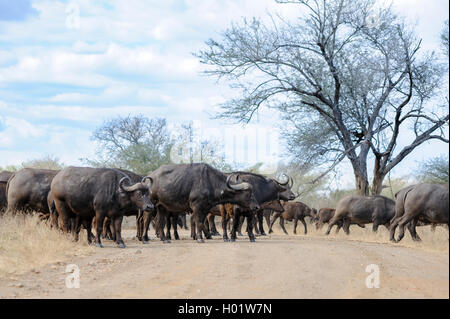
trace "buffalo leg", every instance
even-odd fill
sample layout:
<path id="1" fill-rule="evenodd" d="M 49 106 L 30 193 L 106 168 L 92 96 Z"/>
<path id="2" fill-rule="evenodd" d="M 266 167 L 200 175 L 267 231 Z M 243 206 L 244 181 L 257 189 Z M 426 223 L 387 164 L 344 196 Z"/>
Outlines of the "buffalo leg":
<path id="1" fill-rule="evenodd" d="M 167 239 L 171 240 L 171 234 L 170 232 L 172 224 L 173 218 L 173 214 L 169 214 L 167 217 L 166 222 L 166 227 L 167 231 L 166 233 Z"/>
<path id="2" fill-rule="evenodd" d="M 409 222 L 407 226 L 411 236 L 414 241 L 421 241 L 421 239 L 419 235 L 418 235 L 416 231 L 416 227 L 418 220 L 417 218 L 416 218 Z"/>
<path id="3" fill-rule="evenodd" d="M 405 228 L 405 226 L 415 217 L 413 217 L 409 215 L 403 215 L 400 219 L 398 223 L 399 228 L 399 232 L 397 240 L 397 242 L 401 241 L 404 236 Z M 415 227 L 415 225 L 414 224 L 412 228 L 413 232 L 416 232 Z"/>
<path id="4" fill-rule="evenodd" d="M 193 215 L 195 219 L 196 228 L 197 234 L 197 242 L 200 243 L 204 243 L 203 237 L 204 225 L 205 217 L 206 217 L 202 207 L 196 207 L 192 209 L 193 211 Z"/>
<path id="5" fill-rule="evenodd" d="M 238 236 L 243 236 L 242 232 L 242 228 L 245 218 L 245 216 L 240 215 L 239 219 L 237 220 L 239 221 L 237 229 Z"/>
<path id="6" fill-rule="evenodd" d="M 225 212 L 222 212 L 221 210 L 221 214 L 223 233 L 223 238 L 224 242 L 228 242 L 229 241 L 228 234 L 227 226 L 229 221 L 228 215 L 225 210 Z"/>
<path id="7" fill-rule="evenodd" d="M 379 225 L 380 225 L 378 220 L 374 220 L 372 226 L 372 231 L 376 233 L 378 230 Z"/>
<path id="8" fill-rule="evenodd" d="M 83 227 L 86 229 L 87 233 L 87 240 L 89 244 L 91 244 L 93 239 L 95 238 L 95 237 L 92 232 L 92 223 L 93 217 L 87 217 L 89 218 L 84 218 L 82 221 Z"/>
<path id="9" fill-rule="evenodd" d="M 105 214 L 99 211 L 97 211 L 96 214 L 95 219 L 96 217 L 96 246 L 102 248 L 103 246 L 101 242 L 101 235 L 103 228 L 103 224 L 105 216 Z"/>
<path id="10" fill-rule="evenodd" d="M 58 229 L 58 213 L 57 213 L 54 201 L 53 201 L 49 204 L 50 218 L 50 224 L 51 228 L 55 228 Z"/>
<path id="11" fill-rule="evenodd" d="M 288 233 L 285 228 L 284 223 L 284 218 L 280 217 L 280 222 L 279 222 L 282 229 L 285 234 L 288 235 Z"/>
<path id="12" fill-rule="evenodd" d="M 64 202 L 57 200 L 55 200 L 55 207 L 58 213 L 58 224 L 61 229 L 65 232 L 69 232 L 70 230 L 70 219 L 73 215 L 73 214 L 68 206 Z M 8 209 L 9 211 L 9 206 Z"/>
<path id="13" fill-rule="evenodd" d="M 390 231 L 390 241 L 395 242 L 396 242 L 395 237 L 395 232 L 401 217 L 395 217 L 391 220 Z"/>
<path id="14" fill-rule="evenodd" d="M 142 225 L 142 242 L 145 244 L 149 243 L 148 231 L 150 226 L 151 221 L 152 221 L 154 212 L 149 212 L 145 211 L 143 212 Z"/>
<path id="15" fill-rule="evenodd" d="M 220 236 L 220 234 L 217 230 L 215 223 L 215 215 L 211 214 L 210 213 L 207 217 L 210 227 L 209 229 L 211 233 L 211 235 L 218 236 Z"/>
<path id="16" fill-rule="evenodd" d="M 123 216 L 121 215 L 113 218 L 112 221 L 114 228 L 116 236 L 115 242 L 119 248 L 124 248 L 126 247 L 121 236 L 121 229 L 123 218 Z"/>
<path id="17" fill-rule="evenodd" d="M 156 227 L 158 235 L 161 241 L 165 243 L 170 243 L 170 240 L 167 239 L 165 233 L 164 234 L 164 229 L 167 218 L 169 214 L 165 208 L 161 206 L 158 206 L 157 209 L 158 213 L 157 214 L 157 220 Z"/>
<path id="18" fill-rule="evenodd" d="M 233 218 L 233 222 L 231 232 L 231 240 L 232 242 L 236 241 L 236 232 L 239 225 L 240 215 L 240 213 L 235 210 Z"/>
<path id="19" fill-rule="evenodd" d="M 188 230 L 187 223 L 187 219 L 186 214 L 183 214 L 181 217 L 183 226 L 182 227 L 186 230 Z"/>
<path id="20" fill-rule="evenodd" d="M 266 213 L 265 215 L 264 213 L 264 217 L 266 221 L 267 227 L 270 228 L 270 218 L 271 214 L 270 213 Z"/>
<path id="21" fill-rule="evenodd" d="M 338 224 L 338 223 L 341 219 L 342 218 L 338 217 L 335 215 L 329 222 L 328 228 L 325 234 L 328 235 L 329 235 L 329 234 L 331 230 L 334 225 Z"/>
<path id="22" fill-rule="evenodd" d="M 206 239 L 212 239 L 211 232 L 211 226 L 212 228 L 209 217 L 210 214 L 209 214 L 205 216 L 202 229 L 203 229 L 203 233 Z"/>
<path id="23" fill-rule="evenodd" d="M 304 233 L 306 236 L 307 232 L 307 226 L 305 221 L 304 218 L 300 218 L 300 220 L 302 223 L 304 227 Z"/>
<path id="24" fill-rule="evenodd" d="M 74 240 L 75 241 L 77 242 L 79 239 L 79 235 L 81 228 L 81 218 L 78 214 L 75 218 L 75 226 L 73 230 Z"/>
<path id="25" fill-rule="evenodd" d="M 136 216 L 136 238 L 140 241 L 142 241 L 143 231 L 143 212 L 142 210 L 138 210 L 138 214 Z"/>
<path id="26" fill-rule="evenodd" d="M 252 212 L 248 212 L 247 215 L 247 231 L 249 238 L 250 242 L 255 242 L 255 236 L 253 232 L 253 219 L 255 218 L 255 214 Z"/>
<path id="27" fill-rule="evenodd" d="M 112 224 L 111 223 L 111 219 L 107 217 L 105 217 L 103 225 L 102 234 L 102 238 L 110 240 L 115 240 L 113 233 L 114 233 L 114 228 Z"/>
<path id="28" fill-rule="evenodd" d="M 195 240 L 197 239 L 196 232 L 195 219 L 193 214 L 192 214 L 190 219 L 191 233 L 191 237 L 194 241 Z"/>
<path id="29" fill-rule="evenodd" d="M 252 219 L 252 227 L 255 235 L 256 234 L 258 236 L 260 235 L 260 231 L 258 225 L 258 219 L 257 214 L 255 214 Z M 247 228 L 248 230 L 248 227 Z"/>
<path id="30" fill-rule="evenodd" d="M 175 240 L 180 240 L 180 238 L 177 230 L 178 222 L 179 215 L 175 214 L 174 214 L 172 218 L 173 222 L 172 221 L 173 227 L 174 236 Z"/>
<path id="31" fill-rule="evenodd" d="M 259 230 L 260 235 L 262 236 L 266 236 L 266 234 L 264 230 L 263 224 L 264 218 L 263 214 L 263 210 L 259 210 L 257 213 L 257 219 Z"/>
<path id="32" fill-rule="evenodd" d="M 336 229 L 335 234 L 338 234 L 340 230 L 343 226 L 343 221 L 341 220 L 339 220 L 336 225 L 337 226 Z"/>
<path id="33" fill-rule="evenodd" d="M 350 223 L 350 219 L 346 217 L 346 218 L 343 219 L 343 225 L 342 227 L 345 233 L 348 235 L 350 234 L 350 229 L 349 231 Z"/>
<path id="34" fill-rule="evenodd" d="M 294 219 L 294 226 L 293 233 L 296 234 L 296 230 L 298 222 L 298 218 L 297 215 Z"/>
<path id="35" fill-rule="evenodd" d="M 277 218 L 280 217 L 281 213 L 277 212 L 274 215 L 272 220 L 270 224 L 269 230 L 269 234 L 273 232 L 272 227 L 273 229 L 273 226 Z"/>

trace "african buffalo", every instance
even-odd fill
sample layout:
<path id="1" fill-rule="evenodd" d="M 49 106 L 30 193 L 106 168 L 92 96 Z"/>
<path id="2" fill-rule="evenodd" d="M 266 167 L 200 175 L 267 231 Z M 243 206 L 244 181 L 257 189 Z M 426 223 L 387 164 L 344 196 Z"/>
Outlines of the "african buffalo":
<path id="1" fill-rule="evenodd" d="M 324 224 L 328 224 L 329 222 L 333 217 L 335 213 L 335 209 L 329 208 L 321 208 L 316 215 L 312 220 L 315 224 L 316 226 L 316 230 L 320 230 L 323 226 Z M 338 231 L 342 228 L 343 224 L 343 220 L 338 220 L 337 223 L 336 234 L 340 232 Z M 352 222 L 351 223 L 351 224 L 355 224 L 362 228 L 365 228 L 365 225 Z"/>
<path id="2" fill-rule="evenodd" d="M 64 231 L 68 231 L 69 218 L 75 217 L 79 226 L 80 222 L 88 231 L 88 241 L 91 242 L 90 231 L 94 215 L 96 220 L 96 234 L 95 239 L 97 247 L 103 247 L 100 239 L 105 217 L 110 217 L 114 228 L 115 240 L 118 247 L 125 248 L 121 235 L 121 226 L 124 214 L 129 210 L 139 209 L 143 211 L 152 211 L 153 205 L 148 194 L 152 183 L 151 177 L 144 177 L 141 182 L 133 183 L 130 177 L 122 171 L 116 169 L 102 168 L 75 167 L 71 166 L 63 169 L 56 175 L 51 184 L 51 191 L 59 217 L 59 224 Z M 80 232 L 78 227 L 75 232 Z M 78 233 L 74 233 L 77 239 Z"/>
<path id="3" fill-rule="evenodd" d="M 315 223 L 316 229 L 317 230 L 321 229 L 325 223 L 327 223 L 331 220 L 335 213 L 335 209 L 331 208 L 320 208 L 317 214 L 313 219 Z M 340 226 L 338 223 L 338 229 L 342 228 L 342 223 Z"/>
<path id="4" fill-rule="evenodd" d="M 349 228 L 351 224 L 363 225 L 364 224 L 373 223 L 372 231 L 376 232 L 379 225 L 383 225 L 387 228 L 389 228 L 390 222 L 395 213 L 395 202 L 389 198 L 379 195 L 364 197 L 366 196 L 353 195 L 349 195 L 340 200 L 337 205 L 335 213 L 329 224 L 326 234 L 330 233 L 332 227 L 342 221 L 343 223 L 342 227 L 347 235 L 349 234 Z"/>
<path id="5" fill-rule="evenodd" d="M 204 220 L 210 209 L 214 206 L 221 203 L 231 203 L 238 204 L 251 210 L 255 210 L 259 209 L 259 205 L 253 194 L 252 185 L 246 182 L 241 181 L 237 181 L 239 174 L 231 174 L 227 176 L 218 170 L 207 164 L 203 163 L 196 163 L 192 164 L 181 164 L 165 165 L 161 166 L 149 175 L 153 180 L 151 191 L 151 198 L 157 209 L 157 214 L 164 218 L 158 218 L 158 228 L 160 232 L 161 241 L 168 242 L 163 229 L 163 224 L 166 218 L 169 213 L 183 213 L 190 210 L 196 226 L 196 236 L 198 242 L 203 242 L 203 237 L 202 233 Z"/>
<path id="6" fill-rule="evenodd" d="M 50 211 L 48 203 L 48 195 L 50 190 L 50 186 L 53 179 L 59 171 L 57 170 L 40 169 L 28 168 L 24 168 L 13 174 L 9 179 L 6 187 L 8 207 L 6 212 L 14 212 L 20 210 L 27 212 L 30 211 L 35 211 L 41 214 L 41 218 L 50 216 Z"/>
<path id="7" fill-rule="evenodd" d="M 275 179 L 269 178 L 259 174 L 244 172 L 236 172 L 239 174 L 240 180 L 249 183 L 253 186 L 255 197 L 262 209 L 264 204 L 275 201 L 281 200 L 286 201 L 294 199 L 295 196 L 291 189 L 293 182 L 291 178 L 287 176 L 287 180 L 285 183 L 281 183 Z M 240 219 L 241 215 L 247 217 L 247 232 L 251 242 L 255 242 L 255 237 L 253 233 L 253 220 L 255 217 L 255 212 L 250 211 L 242 207 L 236 206 L 233 210 L 233 225 L 231 233 L 231 241 L 236 241 L 236 232 L 239 226 Z M 258 222 L 263 235 L 264 231 L 262 225 L 262 214 L 260 214 L 261 218 Z M 228 240 L 226 232 L 224 230 L 224 241 Z M 256 212 L 257 215 L 260 212 Z"/>
<path id="8" fill-rule="evenodd" d="M 13 174 L 12 172 L 7 171 L 4 171 L 0 172 L 0 213 L 7 209 L 7 205 L 6 186 L 9 179 Z"/>
<path id="9" fill-rule="evenodd" d="M 272 229 L 273 225 L 278 217 L 280 217 L 280 225 L 283 230 L 285 234 L 288 234 L 284 226 L 284 220 L 290 220 L 288 221 L 294 220 L 294 234 L 296 234 L 296 230 L 298 221 L 300 220 L 304 226 L 304 234 L 307 234 L 307 226 L 304 218 L 307 216 L 313 217 L 315 211 L 305 204 L 301 202 L 285 202 L 282 204 L 284 212 L 275 212 L 273 219 L 270 224 L 269 233 L 273 233 Z"/>
<path id="10" fill-rule="evenodd" d="M 390 240 L 395 242 L 395 230 L 399 225 L 399 235 L 397 241 L 400 241 L 404 236 L 404 228 L 408 225 L 413 240 L 419 241 L 420 239 L 416 232 L 415 227 L 419 222 L 425 223 L 442 224 L 449 224 L 449 184 L 430 184 L 424 183 L 406 187 L 395 194 L 395 215 L 392 219 L 390 229 Z"/>

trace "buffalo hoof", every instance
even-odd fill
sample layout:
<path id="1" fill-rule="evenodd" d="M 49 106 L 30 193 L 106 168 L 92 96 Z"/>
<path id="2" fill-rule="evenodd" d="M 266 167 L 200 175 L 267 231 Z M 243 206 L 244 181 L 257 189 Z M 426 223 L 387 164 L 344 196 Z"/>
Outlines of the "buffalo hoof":
<path id="1" fill-rule="evenodd" d="M 266 236 L 268 235 L 264 232 L 259 235 L 261 236 Z"/>
<path id="2" fill-rule="evenodd" d="M 204 240 L 202 239 L 197 239 L 197 242 L 200 243 L 204 243 Z"/>
<path id="3" fill-rule="evenodd" d="M 120 243 L 116 245 L 118 246 L 116 247 L 121 248 L 126 248 L 126 245 L 124 243 Z"/>
<path id="4" fill-rule="evenodd" d="M 242 233 L 238 233 L 238 236 L 244 236 Z"/>
<path id="5" fill-rule="evenodd" d="M 253 237 L 252 239 L 251 237 L 250 242 L 256 242 L 256 241 Z"/>
<path id="6" fill-rule="evenodd" d="M 229 242 L 229 240 L 230 239 L 226 238 L 222 240 L 225 242 Z"/>
<path id="7" fill-rule="evenodd" d="M 143 240 L 142 243 L 144 244 L 148 244 L 151 243 L 147 240 Z"/>
<path id="8" fill-rule="evenodd" d="M 234 242 L 236 242 L 236 240 L 237 239 L 233 238 L 229 241 Z"/>
<path id="9" fill-rule="evenodd" d="M 171 241 L 169 240 L 164 240 L 163 242 L 164 244 L 171 243 Z"/>
<path id="10" fill-rule="evenodd" d="M 101 248 L 105 247 L 100 243 L 96 243 L 95 246 Z"/>

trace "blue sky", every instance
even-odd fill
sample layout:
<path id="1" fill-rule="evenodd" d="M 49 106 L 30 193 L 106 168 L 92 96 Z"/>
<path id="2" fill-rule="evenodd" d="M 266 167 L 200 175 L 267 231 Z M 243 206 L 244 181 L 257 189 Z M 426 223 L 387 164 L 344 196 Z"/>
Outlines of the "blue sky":
<path id="1" fill-rule="evenodd" d="M 103 1 L 95 0 L 49 1 L 0 0 L 0 166 L 16 165 L 28 160 L 49 154 L 58 157 L 66 164 L 80 165 L 80 158 L 94 157 L 96 146 L 90 139 L 93 130 L 105 120 L 115 116 L 141 113 L 149 117 L 166 117 L 172 125 L 192 120 L 206 130 L 222 131 L 230 127 L 210 119 L 209 113 L 234 93 L 226 85 L 201 75 L 202 67 L 192 53 L 201 49 L 208 38 L 217 38 L 220 32 L 242 17 L 262 16 L 275 10 L 293 18 L 296 14 L 295 7 L 278 5 L 272 0 L 182 0 L 148 1 L 124 0 Z M 448 0 L 393 0 L 395 9 L 417 25 L 417 32 L 423 39 L 423 49 L 438 49 L 440 33 L 444 20 L 448 18 Z M 414 165 L 419 161 L 444 152 L 442 143 L 429 143 L 416 152 L 402 167 Z M 262 110 L 256 127 L 267 130 L 278 117 L 272 111 Z M 241 127 L 232 127 L 237 133 Z"/>

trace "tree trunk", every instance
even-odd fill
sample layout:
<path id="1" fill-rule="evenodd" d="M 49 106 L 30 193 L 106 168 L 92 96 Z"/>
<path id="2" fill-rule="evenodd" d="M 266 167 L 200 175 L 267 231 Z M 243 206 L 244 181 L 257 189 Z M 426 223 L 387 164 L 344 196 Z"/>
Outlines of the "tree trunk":
<path id="1" fill-rule="evenodd" d="M 369 184 L 368 179 L 366 174 L 362 174 L 358 172 L 355 172 L 356 190 L 358 195 L 367 196 L 369 195 Z"/>
<path id="2" fill-rule="evenodd" d="M 375 155 L 374 170 L 374 174 L 372 182 L 371 193 L 373 195 L 380 195 L 381 192 L 384 187 L 383 186 L 383 181 L 386 175 L 384 172 L 384 166 L 382 169 L 381 164 L 381 159 L 382 159 L 380 155 Z"/>
<path id="3" fill-rule="evenodd" d="M 385 175 L 377 173 L 375 173 L 374 178 L 373 176 L 371 191 L 372 195 L 379 195 L 383 189 L 384 188 L 382 184 L 383 184 L 383 182 Z"/>

